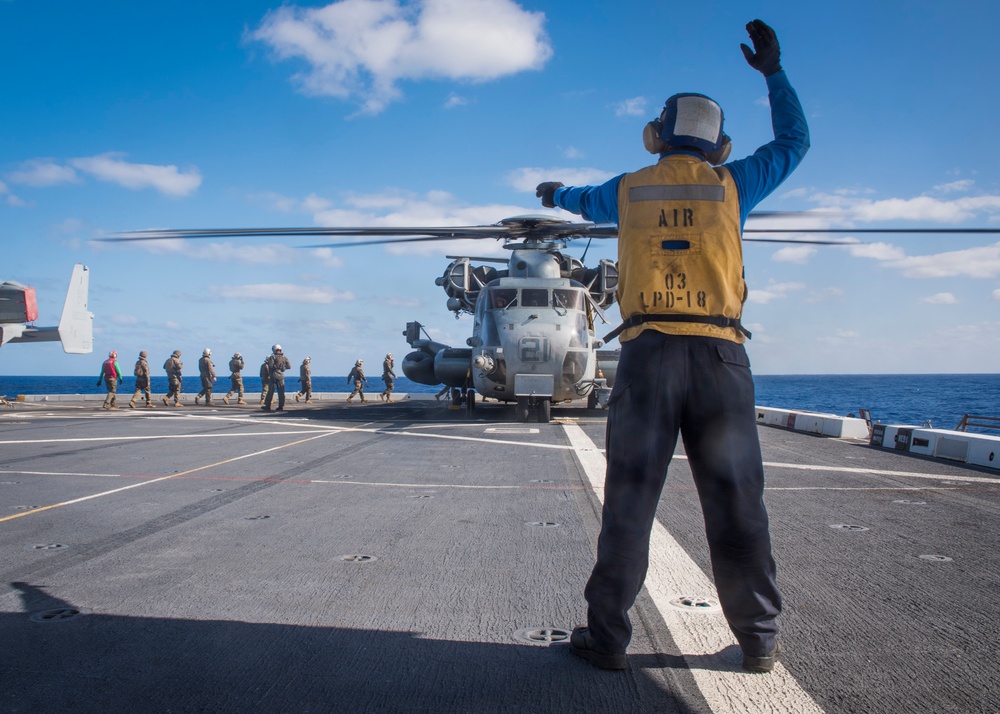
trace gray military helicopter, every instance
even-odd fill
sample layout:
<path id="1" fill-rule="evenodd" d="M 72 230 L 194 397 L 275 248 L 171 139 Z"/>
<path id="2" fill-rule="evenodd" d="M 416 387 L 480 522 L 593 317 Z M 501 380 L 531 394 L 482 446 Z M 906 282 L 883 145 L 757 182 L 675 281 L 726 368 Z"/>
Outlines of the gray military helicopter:
<path id="1" fill-rule="evenodd" d="M 606 350 L 594 327 L 596 318 L 609 323 L 603 311 L 614 303 L 619 274 L 615 261 L 601 260 L 595 268 L 587 268 L 582 260 L 564 252 L 570 240 L 618 238 L 617 225 L 567 221 L 550 215 L 524 215 L 507 218 L 488 226 L 444 227 L 368 227 L 151 230 L 119 234 L 114 240 L 195 239 L 253 237 L 372 237 L 378 239 L 302 246 L 306 248 L 340 248 L 378 244 L 489 238 L 502 241 L 511 254 L 507 259 L 448 256 L 451 262 L 435 282 L 447 292 L 447 307 L 458 317 L 464 312 L 473 316 L 473 330 L 464 347 L 454 347 L 431 340 L 419 322 L 408 322 L 404 334 L 413 351 L 404 357 L 401 368 L 408 379 L 425 385 L 449 387 L 454 402 L 473 414 L 478 396 L 516 404 L 517 421 L 550 421 L 552 404 L 585 398 L 590 409 L 598 407 L 600 395 L 613 385 L 617 367 L 617 352 Z M 755 233 L 860 233 L 997 232 L 992 229 L 925 230 L 891 229 L 818 229 L 744 228 L 744 241 L 831 245 L 857 244 L 859 240 L 790 239 L 746 236 Z M 756 212 L 750 215 L 756 218 L 802 217 L 802 213 Z M 489 263 L 506 265 L 499 269 Z"/>
<path id="2" fill-rule="evenodd" d="M 587 268 L 582 260 L 562 252 L 571 238 L 616 237 L 618 227 L 573 223 L 546 216 L 520 216 L 503 220 L 495 226 L 507 241 L 503 247 L 511 251 L 510 259 L 455 257 L 436 282 L 448 295 L 447 308 L 456 314 L 473 314 L 473 333 L 463 349 L 420 338 L 420 323 L 410 322 L 404 335 L 414 351 L 405 356 L 401 366 L 406 377 L 421 384 L 451 386 L 453 399 L 471 412 L 475 408 L 476 394 L 505 402 L 516 402 L 517 421 L 528 421 L 533 412 L 540 423 L 550 421 L 551 404 L 586 398 L 591 409 L 598 406 L 599 390 L 612 385 L 617 364 L 616 354 L 597 352 L 604 343 L 595 335 L 595 318 L 608 322 L 602 310 L 614 303 L 618 279 L 617 265 L 603 258 L 596 268 Z M 475 261 L 506 263 L 506 269 L 471 263 Z"/>
<path id="3" fill-rule="evenodd" d="M 38 311 L 34 288 L 15 281 L 0 281 L 0 346 L 7 344 L 60 341 L 66 354 L 87 354 L 93 351 L 93 314 L 87 310 L 89 286 L 89 268 L 79 263 L 73 269 L 61 317 L 58 326 L 38 327 L 33 324 L 38 317 Z"/>

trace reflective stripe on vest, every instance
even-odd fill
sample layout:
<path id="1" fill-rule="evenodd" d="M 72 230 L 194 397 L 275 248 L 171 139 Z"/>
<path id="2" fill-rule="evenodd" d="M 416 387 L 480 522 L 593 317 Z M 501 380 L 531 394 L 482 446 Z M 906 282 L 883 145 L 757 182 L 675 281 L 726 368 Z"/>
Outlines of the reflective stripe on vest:
<path id="1" fill-rule="evenodd" d="M 688 154 L 672 154 L 654 165 L 623 177 L 619 189 L 619 272 L 618 299 L 623 320 L 627 320 L 619 341 L 625 342 L 637 336 L 642 330 L 653 329 L 670 334 L 711 336 L 743 343 L 746 337 L 739 324 L 746 293 L 743 268 L 738 195 L 730 173 Z M 649 315 L 674 315 L 679 317 L 642 318 Z"/>

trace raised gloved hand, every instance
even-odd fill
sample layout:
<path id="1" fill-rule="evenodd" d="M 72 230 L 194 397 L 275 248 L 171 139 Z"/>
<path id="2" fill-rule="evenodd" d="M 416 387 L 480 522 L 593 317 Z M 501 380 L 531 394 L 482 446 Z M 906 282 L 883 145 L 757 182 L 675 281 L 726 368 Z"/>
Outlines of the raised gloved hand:
<path id="1" fill-rule="evenodd" d="M 759 71 L 766 77 L 776 73 L 782 69 L 780 63 L 780 48 L 773 29 L 762 21 L 758 19 L 747 24 L 746 29 L 754 47 L 753 51 L 745 44 L 741 44 L 741 48 L 746 59 L 750 66 Z"/>
<path id="2" fill-rule="evenodd" d="M 555 208 L 554 199 L 554 192 L 565 185 L 559 182 L 543 182 L 536 187 L 536 197 L 540 198 L 543 207 L 550 208 Z"/>

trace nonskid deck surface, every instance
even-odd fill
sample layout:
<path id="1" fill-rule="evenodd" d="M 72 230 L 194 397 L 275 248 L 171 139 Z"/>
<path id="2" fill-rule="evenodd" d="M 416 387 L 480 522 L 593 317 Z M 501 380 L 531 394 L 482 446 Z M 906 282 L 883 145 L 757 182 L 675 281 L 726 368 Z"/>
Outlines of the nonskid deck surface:
<path id="1" fill-rule="evenodd" d="M 634 611 L 635 633 L 628 672 L 602 672 L 571 656 L 563 637 L 586 617 L 582 588 L 593 562 L 604 470 L 604 412 L 554 408 L 552 424 L 514 423 L 513 409 L 484 405 L 473 418 L 435 402 L 295 405 L 278 414 L 242 407 L 104 411 L 91 404 L 19 405 L 0 414 L 0 712 L 72 711 L 725 712 L 994 712 L 1000 710 L 998 631 L 1000 476 L 846 442 L 760 427 L 768 484 L 766 495 L 785 606 L 781 620 L 783 659 L 772 675 L 750 675 L 739 670 L 739 653 L 715 604 L 698 501 L 683 452 L 673 461 L 652 537 L 650 573 Z"/>

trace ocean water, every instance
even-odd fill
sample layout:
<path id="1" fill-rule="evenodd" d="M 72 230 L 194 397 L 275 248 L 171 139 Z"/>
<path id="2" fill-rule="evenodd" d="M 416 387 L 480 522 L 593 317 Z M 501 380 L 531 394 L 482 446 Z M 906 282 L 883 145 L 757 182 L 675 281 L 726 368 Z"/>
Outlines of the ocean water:
<path id="1" fill-rule="evenodd" d="M 814 411 L 841 415 L 858 414 L 861 408 L 869 409 L 874 421 L 921 426 L 928 421 L 937 428 L 953 429 L 965 414 L 1000 417 L 1000 374 L 970 374 L 957 375 L 755 375 L 756 405 L 777 408 Z M 96 387 L 96 375 L 85 377 L 0 376 L 0 395 L 12 397 L 18 394 L 104 394 L 104 386 Z M 313 390 L 317 392 L 343 392 L 348 390 L 347 377 L 313 377 Z M 417 384 L 403 377 L 396 380 L 396 392 L 436 393 L 440 388 Z M 248 376 L 243 379 L 248 394 L 260 393 L 260 378 Z M 184 379 L 184 393 L 194 395 L 201 386 L 196 376 Z M 154 377 L 151 382 L 154 393 L 165 394 L 167 387 L 166 377 Z M 369 393 L 382 391 L 383 384 L 380 378 L 369 378 Z M 229 378 L 220 378 L 214 391 L 225 393 L 229 387 Z M 120 391 L 131 392 L 134 383 L 132 377 L 127 377 Z M 293 392 L 298 385 L 294 378 L 286 379 L 286 389 Z M 986 433 L 1000 434 L 997 430 L 977 430 Z"/>

